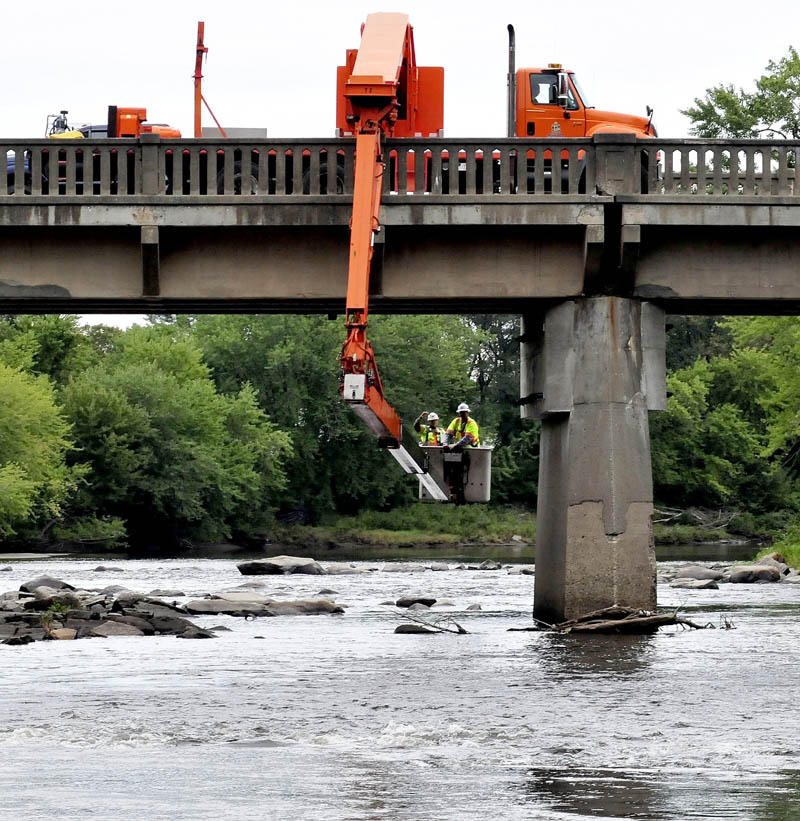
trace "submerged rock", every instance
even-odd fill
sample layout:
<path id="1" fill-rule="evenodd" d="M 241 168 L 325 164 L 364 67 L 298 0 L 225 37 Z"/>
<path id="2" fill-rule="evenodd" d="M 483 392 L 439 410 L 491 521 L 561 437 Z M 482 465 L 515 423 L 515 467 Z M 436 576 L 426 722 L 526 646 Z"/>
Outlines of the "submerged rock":
<path id="1" fill-rule="evenodd" d="M 325 575 L 325 570 L 313 558 L 288 556 L 283 555 L 241 563 L 237 567 L 242 575 L 277 575 L 296 574 Z"/>
<path id="2" fill-rule="evenodd" d="M 491 559 L 487 559 L 480 564 L 477 569 L 482 570 L 498 570 L 503 566 L 499 563 Z"/>
<path id="3" fill-rule="evenodd" d="M 679 569 L 675 574 L 675 579 L 706 580 L 710 580 L 719 581 L 723 579 L 724 575 L 721 571 L 716 570 L 700 565 L 689 565 Z"/>
<path id="4" fill-rule="evenodd" d="M 433 606 L 437 600 L 435 597 L 423 595 L 417 596 L 407 596 L 397 599 L 394 604 L 400 608 L 409 608 L 415 604 L 422 604 L 428 607 Z"/>
<path id="5" fill-rule="evenodd" d="M 677 578 L 670 582 L 670 588 L 691 589 L 719 589 L 716 579 Z"/>
<path id="6" fill-rule="evenodd" d="M 395 634 L 434 634 L 439 631 L 433 630 L 418 624 L 401 624 L 396 627 L 394 631 Z"/>

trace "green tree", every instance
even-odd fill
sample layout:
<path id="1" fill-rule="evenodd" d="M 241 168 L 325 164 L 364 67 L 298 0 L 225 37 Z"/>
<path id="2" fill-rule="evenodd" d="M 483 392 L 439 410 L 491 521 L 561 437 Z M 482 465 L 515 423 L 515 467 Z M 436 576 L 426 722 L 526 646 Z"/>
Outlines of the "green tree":
<path id="1" fill-rule="evenodd" d="M 218 394 L 196 344 L 189 339 L 173 340 L 164 329 L 133 328 L 120 337 L 117 352 L 64 387 L 62 394 L 65 410 L 73 423 L 76 446 L 70 458 L 88 462 L 92 469 L 91 478 L 76 500 L 75 513 L 123 518 L 134 543 L 174 541 L 178 539 L 209 540 L 228 538 L 236 532 L 254 532 L 267 526 L 277 496 L 285 482 L 283 463 L 291 448 L 288 436 L 274 427 L 257 406 L 254 390 L 245 386 L 230 397 Z"/>
<path id="2" fill-rule="evenodd" d="M 54 393 L 49 381 L 0 364 L 0 538 L 5 539 L 15 535 L 31 537 L 61 514 L 63 507 L 84 471 L 79 464 L 70 470 L 65 463 L 65 454 L 71 444 L 69 426 L 56 404 Z"/>
<path id="3" fill-rule="evenodd" d="M 778 137 L 790 139 L 800 139 L 800 57 L 794 48 L 790 47 L 786 56 L 777 61 L 772 60 L 766 65 L 765 74 L 755 81 L 755 91 L 746 91 L 729 84 L 715 86 L 706 90 L 705 96 L 694 100 L 695 105 L 681 111 L 693 122 L 689 133 L 705 138 L 739 138 Z"/>

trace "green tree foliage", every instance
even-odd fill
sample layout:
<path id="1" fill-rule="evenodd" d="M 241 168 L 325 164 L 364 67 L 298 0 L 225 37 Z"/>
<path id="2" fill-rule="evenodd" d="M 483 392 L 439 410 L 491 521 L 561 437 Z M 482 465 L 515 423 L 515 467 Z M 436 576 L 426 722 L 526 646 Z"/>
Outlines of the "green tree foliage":
<path id="1" fill-rule="evenodd" d="M 134 543 L 180 539 L 213 540 L 231 537 L 233 531 L 254 532 L 267 525 L 277 494 L 284 486 L 283 460 L 290 451 L 290 438 L 270 423 L 258 407 L 254 390 L 246 385 L 228 397 L 217 392 L 197 346 L 189 339 L 172 339 L 164 329 L 133 328 L 120 337 L 118 350 L 98 365 L 73 380 L 61 391 L 65 410 L 73 425 L 75 447 L 70 459 L 88 462 L 92 475 L 75 500 L 75 513 L 123 518 Z"/>
<path id="2" fill-rule="evenodd" d="M 15 535 L 31 537 L 51 520 L 59 516 L 66 501 L 83 471 L 80 465 L 71 470 L 67 468 L 64 458 L 69 443 L 69 427 L 56 404 L 52 387 L 46 378 L 36 377 L 0 363 L 0 538 L 5 539 Z"/>
<path id="3" fill-rule="evenodd" d="M 792 139 L 800 139 L 800 57 L 794 48 L 790 47 L 786 56 L 777 61 L 770 61 L 761 77 L 755 81 L 755 91 L 746 91 L 729 84 L 715 86 L 706 90 L 705 96 L 694 100 L 695 105 L 682 111 L 692 122 L 691 133 L 699 137 L 714 138 L 739 138 L 778 137 Z"/>
<path id="4" fill-rule="evenodd" d="M 413 499 L 416 491 L 413 481 L 402 472 L 390 455 L 377 449 L 374 440 L 340 399 L 338 358 L 345 335 L 342 322 L 314 316 L 213 316 L 192 318 L 190 324 L 220 391 L 229 394 L 245 382 L 252 384 L 262 408 L 279 427 L 290 432 L 295 450 L 287 469 L 289 480 L 283 503 L 284 510 L 302 510 L 314 520 L 329 511 L 354 512 L 363 508 L 386 508 Z M 370 321 L 370 332 L 387 398 L 407 421 L 407 428 L 421 410 L 436 410 L 447 425 L 459 401 L 473 401 L 476 387 L 469 377 L 469 364 L 481 340 L 481 334 L 457 317 L 376 317 Z"/>

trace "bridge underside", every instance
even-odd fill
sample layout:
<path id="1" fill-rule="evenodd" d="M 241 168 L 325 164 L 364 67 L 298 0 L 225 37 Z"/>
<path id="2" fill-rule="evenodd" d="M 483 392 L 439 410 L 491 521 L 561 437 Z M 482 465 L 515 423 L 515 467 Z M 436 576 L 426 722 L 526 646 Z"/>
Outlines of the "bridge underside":
<path id="1" fill-rule="evenodd" d="M 375 311 L 391 313 L 525 312 L 584 294 L 611 292 L 653 301 L 669 313 L 722 314 L 795 314 L 800 308 L 800 209 L 794 204 L 652 202 L 637 198 L 591 196 L 553 202 L 477 202 L 453 205 L 435 200 L 415 205 L 387 203 L 375 258 L 372 305 Z M 297 204 L 220 204 L 180 202 L 180 207 L 145 201 L 70 204 L 29 197 L 12 208 L 0 208 L 0 312 L 264 312 L 337 313 L 343 311 L 346 288 L 349 204 L 346 196 Z"/>

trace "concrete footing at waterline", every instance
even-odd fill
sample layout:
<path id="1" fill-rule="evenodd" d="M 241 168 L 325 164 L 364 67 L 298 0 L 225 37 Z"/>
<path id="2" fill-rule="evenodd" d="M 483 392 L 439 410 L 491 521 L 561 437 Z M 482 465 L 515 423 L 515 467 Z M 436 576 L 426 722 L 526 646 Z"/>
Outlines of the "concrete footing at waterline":
<path id="1" fill-rule="evenodd" d="M 646 302 L 615 297 L 594 297 L 567 301 L 540 315 L 525 317 L 523 332 L 523 396 L 528 398 L 522 415 L 542 419 L 540 454 L 534 611 L 537 618 L 555 623 L 610 605 L 649 609 L 656 606 L 656 563 L 651 519 L 653 499 L 648 420 L 648 411 L 666 407 L 664 311 Z"/>

